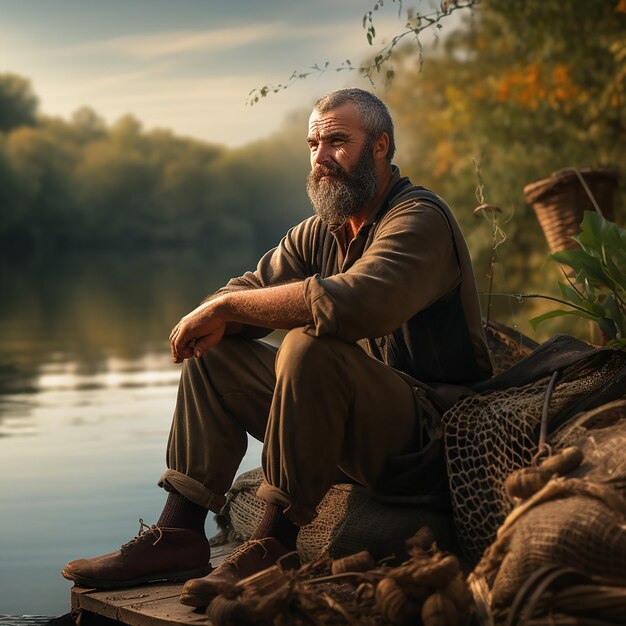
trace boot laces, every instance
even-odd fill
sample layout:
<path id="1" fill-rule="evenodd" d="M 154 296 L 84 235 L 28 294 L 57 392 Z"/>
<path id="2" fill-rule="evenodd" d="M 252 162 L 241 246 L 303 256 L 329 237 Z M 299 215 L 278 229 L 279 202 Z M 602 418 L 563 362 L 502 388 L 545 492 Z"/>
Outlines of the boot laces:
<path id="1" fill-rule="evenodd" d="M 262 558 L 267 555 L 267 549 L 263 540 L 248 540 L 234 550 L 224 558 L 223 563 L 229 563 L 238 569 L 238 561 L 240 557 L 252 551 L 259 549 L 262 553 Z"/>
<path id="2" fill-rule="evenodd" d="M 161 540 L 163 536 L 163 533 L 160 527 L 156 525 L 151 526 L 145 523 L 143 519 L 139 518 L 139 525 L 140 523 L 138 534 L 132 539 L 123 545 L 122 545 L 121 550 L 122 554 L 126 554 L 129 549 L 141 541 L 143 541 L 155 538 L 155 539 L 151 546 L 156 546 Z"/>

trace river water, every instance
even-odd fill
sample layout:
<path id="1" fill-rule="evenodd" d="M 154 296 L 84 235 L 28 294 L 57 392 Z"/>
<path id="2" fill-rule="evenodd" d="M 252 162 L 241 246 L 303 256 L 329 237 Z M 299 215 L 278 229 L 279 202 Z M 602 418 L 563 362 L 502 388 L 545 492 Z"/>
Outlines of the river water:
<path id="1" fill-rule="evenodd" d="M 165 467 L 165 447 L 181 368 L 169 360 L 167 337 L 172 324 L 230 277 L 254 266 L 254 254 L 238 251 L 215 258 L 210 251 L 192 252 L 140 252 L 70 255 L 2 260 L 0 272 L 0 615 L 36 614 L 54 616 L 68 612 L 71 583 L 58 574 L 68 560 L 112 551 L 137 533 L 139 517 L 154 524 L 166 496 L 155 484 Z M 240 471 L 260 465 L 260 443 L 252 441 Z M 211 515 L 206 525 L 210 535 L 216 528 Z"/>

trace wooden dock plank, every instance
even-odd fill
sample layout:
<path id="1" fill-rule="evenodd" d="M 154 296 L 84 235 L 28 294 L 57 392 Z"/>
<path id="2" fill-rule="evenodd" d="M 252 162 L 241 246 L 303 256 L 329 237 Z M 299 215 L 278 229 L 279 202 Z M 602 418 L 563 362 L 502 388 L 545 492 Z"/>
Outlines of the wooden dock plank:
<path id="1" fill-rule="evenodd" d="M 143 603 L 158 601 L 173 597 L 178 598 L 182 585 L 178 583 L 154 583 L 152 584 L 125 590 L 106 591 L 88 590 L 80 590 L 77 594 L 79 608 L 115 619 L 118 609 L 127 606 L 140 607 Z"/>
<path id="2" fill-rule="evenodd" d="M 180 604 L 179 599 L 183 584 L 162 582 L 127 589 L 111 590 L 95 590 L 76 586 L 72 588 L 72 612 L 103 617 L 121 622 L 130 626 L 179 626 L 183 624 L 203 624 L 210 625 L 208 618 L 201 612 Z M 213 548 L 211 562 L 215 568 L 238 544 L 228 544 Z"/>
<path id="3" fill-rule="evenodd" d="M 153 583 L 140 587 L 133 587 L 132 589 L 122 590 L 96 591 L 98 590 L 81 590 L 81 602 L 87 609 L 87 605 L 94 606 L 100 603 L 114 604 L 117 606 L 122 606 L 157 600 L 168 597 L 175 596 L 180 589 L 181 583 Z"/>
<path id="4" fill-rule="evenodd" d="M 119 608 L 116 619 L 130 626 L 179 626 L 183 624 L 200 624 L 211 625 L 210 621 L 202 611 L 195 610 L 191 607 L 182 605 L 177 596 L 153 601 Z"/>

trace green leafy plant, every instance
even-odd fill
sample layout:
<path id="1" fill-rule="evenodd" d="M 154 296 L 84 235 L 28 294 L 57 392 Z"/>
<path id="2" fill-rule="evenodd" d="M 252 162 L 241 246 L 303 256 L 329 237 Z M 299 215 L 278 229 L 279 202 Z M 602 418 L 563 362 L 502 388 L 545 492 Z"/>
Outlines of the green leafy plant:
<path id="1" fill-rule="evenodd" d="M 579 235 L 572 238 L 580 244 L 580 249 L 561 251 L 552 255 L 552 259 L 571 268 L 574 274 L 574 280 L 566 274 L 567 282 L 559 283 L 562 299 L 550 298 L 569 307 L 569 309 L 555 309 L 529 320 L 533 327 L 546 320 L 567 315 L 576 316 L 591 320 L 597 324 L 609 344 L 626 348 L 626 230 L 594 212 L 585 212 Z"/>

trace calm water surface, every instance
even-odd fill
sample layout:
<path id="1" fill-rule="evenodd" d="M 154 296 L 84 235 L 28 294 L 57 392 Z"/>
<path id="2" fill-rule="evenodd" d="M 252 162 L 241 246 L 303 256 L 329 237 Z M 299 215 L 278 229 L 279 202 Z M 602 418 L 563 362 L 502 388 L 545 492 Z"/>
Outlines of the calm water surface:
<path id="1" fill-rule="evenodd" d="M 0 261 L 0 614 L 34 614 L 59 615 L 68 612 L 70 583 L 58 574 L 68 560 L 114 550 L 137 533 L 139 517 L 154 524 L 164 501 L 164 492 L 155 485 L 165 466 L 165 447 L 181 368 L 169 360 L 167 338 L 171 326 L 206 294 L 215 290 L 230 277 L 254 266 L 254 254 L 240 253 L 216 259 L 208 253 L 139 253 Z M 252 440 L 241 471 L 260 464 L 260 444 Z M 213 534 L 216 526 L 210 516 L 206 532 Z"/>

